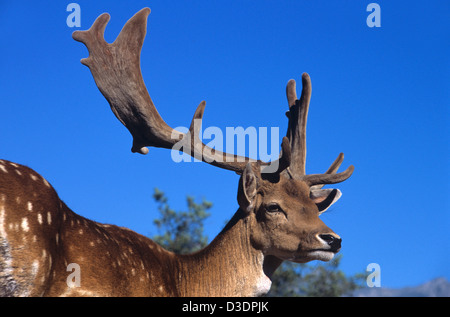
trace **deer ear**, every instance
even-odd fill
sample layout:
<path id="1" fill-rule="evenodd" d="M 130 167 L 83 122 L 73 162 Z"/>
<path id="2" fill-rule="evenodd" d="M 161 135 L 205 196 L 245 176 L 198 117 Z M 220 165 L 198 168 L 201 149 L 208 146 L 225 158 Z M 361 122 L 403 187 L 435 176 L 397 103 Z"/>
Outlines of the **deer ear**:
<path id="1" fill-rule="evenodd" d="M 319 210 L 319 214 L 323 213 L 325 211 L 333 204 L 342 196 L 342 193 L 337 189 L 311 189 L 310 196 L 310 198 L 314 201 L 317 206 Z"/>
<path id="2" fill-rule="evenodd" d="M 238 202 L 241 208 L 249 213 L 253 209 L 257 191 L 258 179 L 254 172 L 252 168 L 251 163 L 248 163 L 245 168 L 240 178 L 238 192 Z"/>

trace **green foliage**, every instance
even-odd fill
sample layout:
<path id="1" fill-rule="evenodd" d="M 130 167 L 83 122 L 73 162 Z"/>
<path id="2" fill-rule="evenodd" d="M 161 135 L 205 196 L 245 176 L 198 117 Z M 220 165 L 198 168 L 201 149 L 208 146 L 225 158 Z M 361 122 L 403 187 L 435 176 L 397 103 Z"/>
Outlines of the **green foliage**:
<path id="1" fill-rule="evenodd" d="M 281 266 L 276 270 L 272 277 L 272 283 L 270 291 L 266 296 L 273 297 L 295 297 L 299 296 L 299 286 L 302 281 L 302 268 L 306 268 L 306 264 L 298 264 L 291 262 L 283 262 Z"/>
<path id="2" fill-rule="evenodd" d="M 284 262 L 276 271 L 272 277 L 272 286 L 268 296 L 284 297 L 305 296 L 323 297 L 346 296 L 363 285 L 364 274 L 357 274 L 353 276 L 347 276 L 338 268 L 343 255 L 338 255 L 331 262 L 308 264 L 298 264 L 290 262 Z M 206 211 L 212 207 L 212 203 L 204 200 L 200 204 L 196 203 L 192 197 L 187 196 L 187 203 L 188 211 L 175 211 L 169 207 L 167 196 L 161 191 L 155 188 L 153 196 L 159 206 L 160 218 L 153 220 L 160 234 L 155 235 L 152 239 L 167 249 L 179 254 L 193 253 L 207 246 L 208 240 L 204 233 L 203 221 L 211 215 Z"/>
<path id="3" fill-rule="evenodd" d="M 357 289 L 361 288 L 366 276 L 362 273 L 351 276 L 346 276 L 344 272 L 338 268 L 342 259 L 342 255 L 337 255 L 333 260 L 325 263 L 303 264 L 297 264 L 290 262 L 284 262 L 273 275 L 272 280 L 272 286 L 268 296 L 287 297 L 297 296 L 308 297 L 331 297 L 350 296 Z"/>
<path id="4" fill-rule="evenodd" d="M 194 252 L 204 248 L 207 244 L 208 240 L 204 233 L 203 221 L 211 215 L 207 211 L 212 207 L 212 203 L 204 200 L 200 204 L 196 203 L 192 197 L 188 196 L 187 201 L 188 211 L 175 211 L 170 208 L 167 198 L 163 192 L 155 188 L 153 196 L 158 205 L 158 209 L 160 213 L 160 218 L 153 220 L 158 230 L 159 234 L 154 236 L 153 240 L 168 250 L 172 251 L 179 254 L 186 254 Z"/>

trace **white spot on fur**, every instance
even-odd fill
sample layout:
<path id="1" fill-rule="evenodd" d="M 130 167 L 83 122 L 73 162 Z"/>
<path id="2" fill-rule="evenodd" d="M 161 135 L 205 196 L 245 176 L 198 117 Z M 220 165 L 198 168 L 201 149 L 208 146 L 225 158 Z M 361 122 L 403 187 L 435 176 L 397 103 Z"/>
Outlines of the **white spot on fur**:
<path id="1" fill-rule="evenodd" d="M 39 269 L 39 262 L 40 261 L 37 260 L 33 261 L 32 266 L 32 271 L 31 271 L 34 276 L 36 276 Z"/>
<path id="2" fill-rule="evenodd" d="M 29 230 L 28 220 L 25 216 L 24 218 L 22 218 L 21 226 L 23 231 L 28 232 Z"/>
<path id="3" fill-rule="evenodd" d="M 37 217 L 38 222 L 41 226 L 43 223 L 43 219 L 41 214 L 39 213 L 38 212 Z"/>
<path id="4" fill-rule="evenodd" d="M 1 164 L 0 163 L 0 168 L 4 173 L 8 173 L 8 172 L 5 166 Z"/>
<path id="5" fill-rule="evenodd" d="M 50 212 L 47 212 L 47 221 L 49 225 L 50 225 L 52 221 L 51 214 Z"/>
<path id="6" fill-rule="evenodd" d="M 4 206 L 1 206 L 0 209 L 0 237 L 6 239 L 7 235 L 5 228 L 5 211 Z"/>
<path id="7" fill-rule="evenodd" d="M 28 210 L 31 211 L 32 211 L 33 207 L 32 202 L 29 201 L 27 204 Z"/>

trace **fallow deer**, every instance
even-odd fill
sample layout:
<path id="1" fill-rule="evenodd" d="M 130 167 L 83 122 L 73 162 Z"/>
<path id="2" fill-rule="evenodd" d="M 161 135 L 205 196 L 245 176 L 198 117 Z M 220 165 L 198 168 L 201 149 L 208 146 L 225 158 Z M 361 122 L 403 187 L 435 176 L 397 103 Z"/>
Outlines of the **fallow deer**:
<path id="1" fill-rule="evenodd" d="M 205 162 L 240 174 L 237 198 L 239 208 L 228 224 L 206 248 L 190 255 L 178 255 L 164 249 L 150 239 L 125 228 L 95 222 L 78 215 L 69 209 L 49 183 L 41 176 L 27 167 L 4 160 L 0 161 L 0 296 L 254 296 L 266 294 L 270 290 L 272 274 L 284 260 L 302 263 L 314 260 L 329 261 L 341 248 L 341 238 L 320 220 L 319 215 L 342 195 L 338 189 L 321 189 L 326 184 L 340 183 L 350 177 L 354 169 L 352 165 L 343 172 L 336 173 L 343 160 L 342 153 L 324 174 L 305 174 L 306 144 L 306 124 L 311 92 L 310 78 L 306 73 L 302 75 L 302 96 L 297 100 L 295 80 L 290 80 L 287 85 L 288 123 L 287 135 L 282 140 L 280 158 L 271 164 L 257 160 L 228 154 L 211 149 L 200 141 L 193 123 L 188 133 L 184 134 L 169 127 L 159 115 L 145 87 L 140 68 L 140 54 L 146 32 L 146 24 L 150 9 L 144 8 L 130 19 L 112 44 L 107 43 L 102 36 L 110 17 L 106 13 L 99 16 L 90 29 L 73 33 L 73 38 L 85 44 L 89 51 L 89 56 L 80 62 L 89 67 L 99 89 L 109 103 L 115 115 L 128 129 L 133 137 L 132 152 L 148 153 L 147 146 L 170 149 L 180 142 L 184 145 L 179 149 Z M 74 263 L 80 270 L 79 285 L 68 284 L 69 266 Z M 193 120 L 201 120 L 206 105 L 202 101 L 195 112 Z"/>

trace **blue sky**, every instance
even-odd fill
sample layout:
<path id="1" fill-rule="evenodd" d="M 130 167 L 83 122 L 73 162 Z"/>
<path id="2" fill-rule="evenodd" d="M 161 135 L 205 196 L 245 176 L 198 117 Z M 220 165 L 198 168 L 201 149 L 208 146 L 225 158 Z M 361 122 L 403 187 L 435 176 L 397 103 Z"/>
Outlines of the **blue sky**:
<path id="1" fill-rule="evenodd" d="M 206 225 L 211 240 L 236 210 L 237 174 L 200 163 L 173 163 L 168 150 L 151 149 L 147 156 L 131 153 L 131 136 L 111 112 L 108 104 L 96 87 L 89 70 L 78 61 L 88 55 L 87 48 L 70 37 L 75 29 L 88 29 L 97 16 L 104 12 L 112 14 L 104 37 L 111 43 L 126 21 L 142 7 L 151 7 L 147 34 L 142 53 L 142 73 L 151 96 L 163 118 L 172 126 L 188 126 L 199 101 L 207 100 L 203 127 L 280 127 L 280 141 L 287 126 L 285 84 L 293 77 L 299 85 L 302 72 L 308 72 L 312 80 L 313 91 L 308 121 L 307 173 L 324 172 L 341 151 L 345 153 L 344 167 L 355 164 L 355 172 L 349 180 L 336 186 L 344 195 L 322 219 L 343 238 L 342 267 L 348 275 L 363 271 L 370 262 L 380 264 L 382 286 L 399 287 L 418 284 L 441 275 L 450 280 L 448 234 L 450 223 L 449 67 L 450 1 L 377 1 L 381 8 L 381 28 L 369 28 L 366 24 L 368 1 L 218 1 L 155 1 L 77 1 L 81 8 L 81 28 L 71 28 L 66 25 L 68 1 L 0 1 L 0 26 L 2 30 L 0 88 L 0 157 L 30 166 L 48 179 L 65 202 L 76 212 L 93 220 L 125 226 L 145 235 L 156 234 L 152 221 L 158 214 L 152 198 L 153 188 L 157 187 L 166 193 L 174 209 L 184 209 L 186 194 L 215 203 Z"/>

